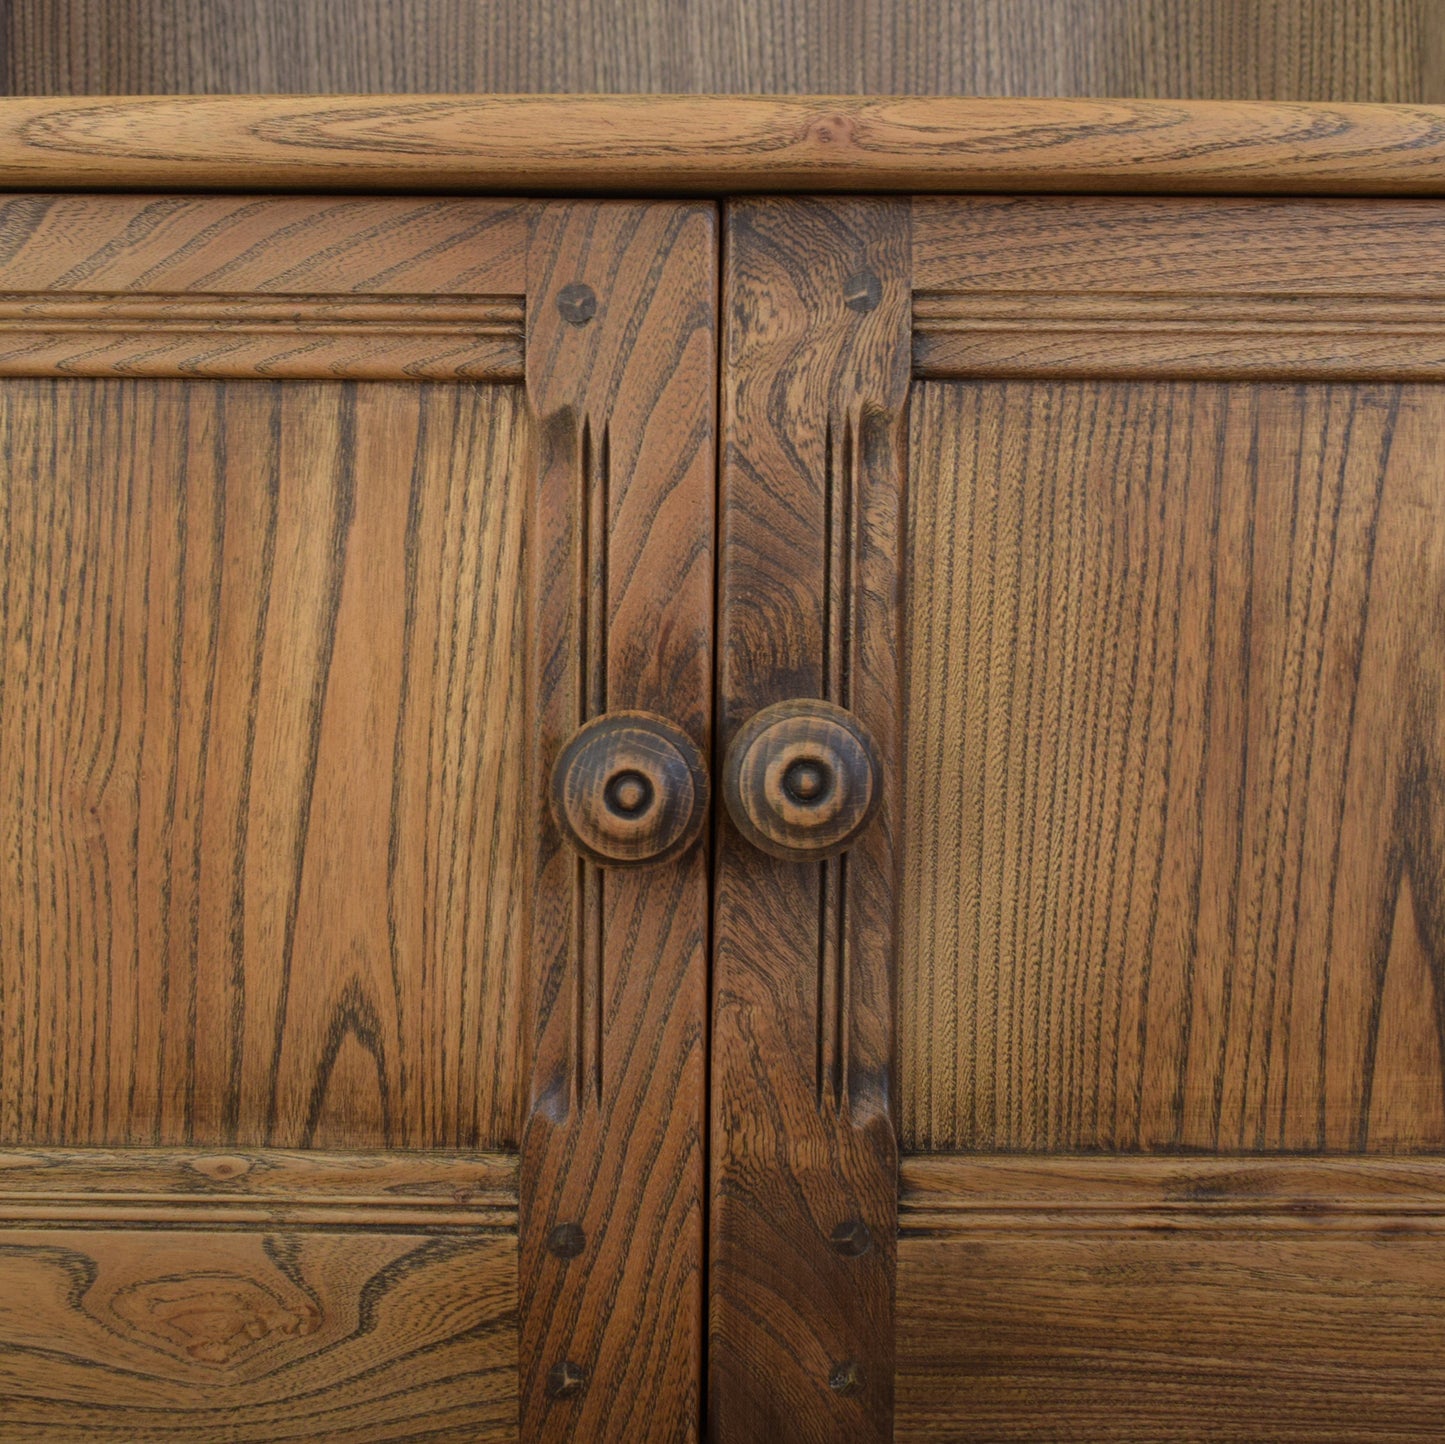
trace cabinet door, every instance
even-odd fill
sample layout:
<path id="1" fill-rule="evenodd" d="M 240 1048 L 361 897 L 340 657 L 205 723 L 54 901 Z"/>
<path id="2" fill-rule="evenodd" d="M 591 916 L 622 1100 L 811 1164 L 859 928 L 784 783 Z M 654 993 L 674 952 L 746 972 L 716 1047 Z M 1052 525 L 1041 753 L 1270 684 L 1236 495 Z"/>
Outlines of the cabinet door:
<path id="1" fill-rule="evenodd" d="M 1432 202 L 963 198 L 898 201 L 753 201 L 730 207 L 726 248 L 719 716 L 730 817 L 719 833 L 716 940 L 711 1411 L 719 1440 L 1280 1439 L 1432 1437 L 1445 1406 L 1445 499 L 1439 460 L 1445 382 L 1445 206 Z M 881 802 L 840 857 L 818 775 L 881 788 Z M 868 768 L 840 741 L 821 702 L 845 709 L 872 739 Z M 788 698 L 807 724 L 786 733 L 756 713 Z"/>
<path id="2" fill-rule="evenodd" d="M 678 1440 L 696 1437 L 700 1390 L 706 937 L 705 775 L 682 764 L 710 746 L 716 226 L 711 206 L 434 200 L 15 196 L 0 205 L 0 1205 L 0 1439 Z"/>

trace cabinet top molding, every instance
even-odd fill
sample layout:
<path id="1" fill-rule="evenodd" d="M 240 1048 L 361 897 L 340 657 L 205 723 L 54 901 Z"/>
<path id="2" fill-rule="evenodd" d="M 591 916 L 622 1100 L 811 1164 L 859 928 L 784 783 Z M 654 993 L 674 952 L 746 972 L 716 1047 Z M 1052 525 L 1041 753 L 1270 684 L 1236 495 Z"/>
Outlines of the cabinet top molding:
<path id="1" fill-rule="evenodd" d="M 1445 107 L 1257 102 L 914 97 L 533 95 L 525 96 L 228 96 L 0 98 L 0 189 L 349 190 L 468 193 L 719 194 L 746 191 L 1053 191 L 1445 196 Z"/>

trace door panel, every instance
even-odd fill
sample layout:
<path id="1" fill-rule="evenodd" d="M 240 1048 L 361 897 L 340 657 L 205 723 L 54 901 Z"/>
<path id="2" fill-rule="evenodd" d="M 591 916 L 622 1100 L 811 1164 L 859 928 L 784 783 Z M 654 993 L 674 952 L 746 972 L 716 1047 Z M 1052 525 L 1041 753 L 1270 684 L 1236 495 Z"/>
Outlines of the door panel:
<path id="1" fill-rule="evenodd" d="M 1435 386 L 1024 382 L 921 382 L 912 400 L 913 507 L 901 997 L 903 1133 L 908 1150 L 1437 1151 L 1445 1141 L 1440 925 L 1445 853 L 1439 809 L 1445 742 L 1435 645 L 1445 606 L 1445 504 L 1432 463 L 1445 397 Z"/>
<path id="2" fill-rule="evenodd" d="M 716 254 L 709 204 L 22 195 L 0 208 L 0 1038 L 0 1438 L 690 1440 L 700 1431 L 707 851 L 692 846 L 641 870 L 602 872 L 564 840 L 551 773 L 575 731 L 605 711 L 656 712 L 705 758 L 711 717 Z M 640 826 L 670 800 L 662 785 L 622 819 Z"/>
<path id="3" fill-rule="evenodd" d="M 526 414 L 517 388 L 379 384 L 14 379 L 0 384 L 0 433 L 11 473 L 3 517 L 5 674 L 0 753 L 8 867 L 0 878 L 0 975 L 11 1046 L 0 1052 L 4 1137 L 7 1144 L 175 1144 L 343 1148 L 516 1146 L 523 822 L 523 593 Z"/>
<path id="4" fill-rule="evenodd" d="M 898 1440 L 1224 1440 L 1419 1439 L 1436 1437 L 1445 1376 L 1440 1347 L 1445 1321 L 1440 1275 L 1445 1239 L 1445 1196 L 1439 1164 L 1338 1158 L 997 1158 L 935 1155 L 904 1160 L 898 1280 Z"/>
<path id="5" fill-rule="evenodd" d="M 1439 1415 L 1445 1111 L 1445 749 L 1438 662 L 1445 603 L 1445 507 L 1436 462 L 1443 330 L 1429 280 L 1445 256 L 1445 208 L 1432 204 L 982 198 L 917 203 L 905 627 L 905 752 L 899 981 L 901 1160 L 896 1437 L 913 1440 L 1419 1438 Z"/>
<path id="6" fill-rule="evenodd" d="M 715 910 L 711 1419 L 717 1439 L 1239 1439 L 1418 1435 L 1441 1412 L 1445 1201 L 1445 744 L 1437 661 L 1445 606 L 1445 508 L 1435 466 L 1445 334 L 1431 280 L 1445 258 L 1445 207 L 1432 203 L 977 197 L 890 203 L 796 198 L 731 203 L 724 292 L 726 437 L 719 626 L 724 797 Z M 820 707 L 866 708 L 885 801 L 835 862 L 795 845 L 809 814 L 842 792 Z M 860 1147 L 880 1117 L 898 1134 L 896 1252 L 875 1240 L 895 1215 L 872 1188 L 887 1151 Z M 897 1063 L 866 1110 L 835 1086 L 862 1056 Z M 884 326 L 901 270 L 912 285 L 910 336 Z M 757 712 L 787 698 L 804 729 L 773 733 Z M 891 969 L 897 1009 L 871 1010 Z M 907 465 L 891 437 L 907 409 Z M 869 888 L 883 875 L 897 912 Z"/>
<path id="7" fill-rule="evenodd" d="M 511 1229 L 457 1234 L 282 1229 L 257 1230 L 10 1229 L 0 1234 L 0 1387 L 8 1398 L 2 1437 L 15 1440 L 402 1440 L 503 1441 L 517 1438 L 516 1243 Z"/>

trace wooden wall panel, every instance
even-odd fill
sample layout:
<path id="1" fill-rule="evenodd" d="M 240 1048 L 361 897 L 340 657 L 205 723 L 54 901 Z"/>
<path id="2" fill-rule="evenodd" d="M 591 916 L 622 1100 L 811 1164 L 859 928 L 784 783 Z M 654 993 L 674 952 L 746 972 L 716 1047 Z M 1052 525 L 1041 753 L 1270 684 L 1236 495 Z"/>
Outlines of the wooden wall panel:
<path id="1" fill-rule="evenodd" d="M 518 960 L 525 933 L 521 848 L 531 840 L 524 791 L 522 523 L 526 418 L 518 388 L 251 382 L 11 380 L 0 383 L 0 427 L 7 463 L 0 501 L 0 977 L 0 1138 L 7 1144 L 185 1144 L 302 1147 L 508 1147 L 518 1138 Z"/>
<path id="2" fill-rule="evenodd" d="M 202 1444 L 344 1439 L 362 1444 L 409 1440 L 504 1444 L 517 1439 L 517 1253 L 515 1233 L 495 1229 L 454 1233 L 303 1230 L 0 1228 L 0 1442 L 150 1441 Z"/>
<path id="3" fill-rule="evenodd" d="M 1445 1146 L 1445 818 L 1445 709 L 1435 652 L 1445 611 L 1445 513 L 1435 457 L 1445 398 L 1435 387 L 924 382 L 914 392 L 901 1011 L 903 1135 L 907 1150 L 1423 1150 Z"/>
<path id="4" fill-rule="evenodd" d="M 108 0 L 5 0 L 0 82 L 10 93 L 605 91 L 1106 95 L 1427 102 L 1445 100 L 1445 39 L 1433 0 L 916 0 L 630 0 L 624 5 L 588 0 Z"/>
<path id="5" fill-rule="evenodd" d="M 1437 1436 L 1445 1378 L 1440 1341 L 1445 1337 L 1445 1219 L 1439 1165 L 1359 1160 L 1209 1160 L 1011 1159 L 966 1157 L 904 1160 L 898 1282 L 897 1440 L 909 1444 L 965 1444 L 969 1441 L 1224 1441 L 1413 1440 Z"/>

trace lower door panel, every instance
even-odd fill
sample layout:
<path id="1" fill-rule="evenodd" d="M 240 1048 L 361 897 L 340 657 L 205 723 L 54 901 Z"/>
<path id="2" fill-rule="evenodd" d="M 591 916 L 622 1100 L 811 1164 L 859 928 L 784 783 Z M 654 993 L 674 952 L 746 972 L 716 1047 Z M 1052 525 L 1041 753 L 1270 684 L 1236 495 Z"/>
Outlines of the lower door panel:
<path id="1" fill-rule="evenodd" d="M 518 1437 L 516 1161 L 503 1155 L 332 1155 L 283 1151 L 80 1150 L 7 1154 L 0 1254 L 0 1440 L 510 1440 Z"/>
<path id="2" fill-rule="evenodd" d="M 1438 1432 L 1438 1401 L 1445 1386 L 1445 1300 L 1438 1283 L 1445 1238 L 1445 1183 L 1433 1162 L 1235 1158 L 1144 1160 L 935 1156 L 904 1163 L 898 1284 L 897 1439 L 902 1440 L 1225 1440 L 1420 1439 Z"/>

